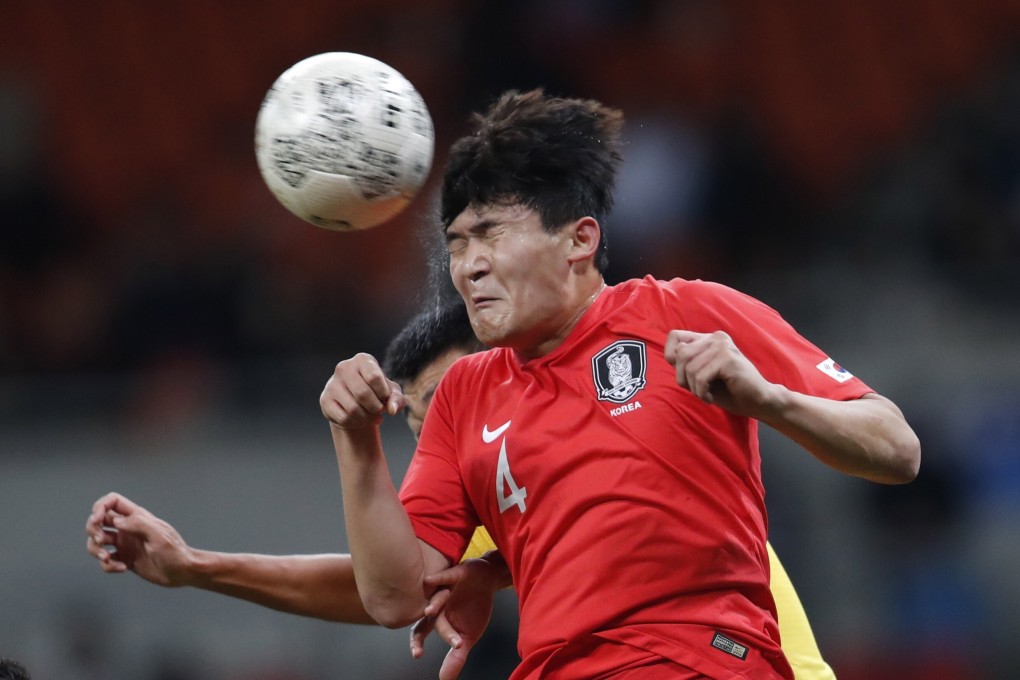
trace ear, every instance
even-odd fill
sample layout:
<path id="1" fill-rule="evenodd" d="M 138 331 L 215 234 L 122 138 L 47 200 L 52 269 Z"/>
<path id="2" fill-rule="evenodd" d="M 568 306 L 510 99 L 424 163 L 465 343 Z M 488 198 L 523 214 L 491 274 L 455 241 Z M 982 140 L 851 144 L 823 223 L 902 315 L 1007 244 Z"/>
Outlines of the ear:
<path id="1" fill-rule="evenodd" d="M 568 258 L 568 262 L 572 263 L 586 260 L 594 260 L 601 238 L 601 232 L 598 222 L 592 217 L 586 216 L 569 225 L 568 227 L 570 239 Z"/>

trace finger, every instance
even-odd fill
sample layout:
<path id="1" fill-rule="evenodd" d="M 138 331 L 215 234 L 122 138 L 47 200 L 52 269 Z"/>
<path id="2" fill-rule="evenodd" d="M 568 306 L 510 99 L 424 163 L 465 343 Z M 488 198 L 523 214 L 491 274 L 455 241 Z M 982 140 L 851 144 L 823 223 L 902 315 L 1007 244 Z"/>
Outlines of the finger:
<path id="1" fill-rule="evenodd" d="M 712 343 L 709 335 L 704 335 L 697 340 L 678 347 L 677 352 L 678 360 L 676 364 L 678 384 L 704 400 L 707 391 L 707 384 L 715 380 L 719 369 L 712 367 L 719 354 L 718 346 Z"/>
<path id="2" fill-rule="evenodd" d="M 669 335 L 681 344 L 686 344 L 708 337 L 709 334 L 701 333 L 693 331 L 681 329 L 675 329 L 669 332 Z"/>
<path id="3" fill-rule="evenodd" d="M 425 585 L 432 586 L 450 586 L 455 585 L 463 580 L 467 574 L 467 569 L 461 562 L 448 568 L 435 573 L 427 575 L 424 580 Z"/>
<path id="4" fill-rule="evenodd" d="M 677 342 L 668 337 L 664 346 L 663 355 L 664 359 L 670 364 L 675 366 L 677 361 L 676 354 Z"/>
<path id="5" fill-rule="evenodd" d="M 332 422 L 339 423 L 344 421 L 347 415 L 338 397 L 343 388 L 331 378 L 320 396 L 320 406 L 322 413 L 326 419 Z"/>
<path id="6" fill-rule="evenodd" d="M 120 573 L 126 571 L 128 567 L 125 563 L 115 558 L 108 549 L 97 545 L 90 539 L 87 546 L 88 552 L 96 558 L 99 562 L 101 570 L 108 573 Z"/>
<path id="7" fill-rule="evenodd" d="M 112 511 L 121 515 L 131 515 L 143 509 L 142 507 L 119 493 L 111 492 L 98 501 L 94 507 L 96 509 L 102 507 L 104 516 L 108 512 Z"/>
<path id="8" fill-rule="evenodd" d="M 701 400 L 711 403 L 712 397 L 710 387 L 713 381 L 717 380 L 719 373 L 719 365 L 717 353 L 709 351 L 701 351 L 684 364 L 685 387 Z"/>
<path id="9" fill-rule="evenodd" d="M 686 371 L 688 364 L 702 352 L 705 350 L 705 343 L 693 341 L 685 343 L 677 341 L 671 346 L 671 362 L 675 369 L 678 383 L 683 387 L 688 388 Z"/>
<path id="10" fill-rule="evenodd" d="M 113 546 L 115 551 L 120 542 L 121 538 L 119 530 L 111 526 L 103 526 L 101 532 L 96 538 L 96 543 L 102 546 Z M 120 517 L 119 515 L 115 517 Z"/>
<path id="11" fill-rule="evenodd" d="M 354 400 L 352 412 L 360 411 L 371 417 L 380 415 L 385 409 L 385 402 L 389 397 L 388 382 L 386 385 L 386 389 L 382 390 L 367 380 L 360 380 L 346 385 L 348 392 Z"/>
<path id="12" fill-rule="evenodd" d="M 102 528 L 98 531 L 89 534 L 86 541 L 88 551 L 96 557 L 99 550 L 113 546 L 112 552 L 116 552 L 117 537 L 117 533 L 115 529 Z"/>
<path id="13" fill-rule="evenodd" d="M 103 535 L 102 527 L 105 516 L 105 514 L 98 515 L 94 514 L 91 514 L 88 519 L 85 526 L 85 531 L 90 540 L 96 540 L 97 542 L 101 542 Z"/>
<path id="14" fill-rule="evenodd" d="M 424 653 L 424 642 L 434 627 L 434 618 L 427 616 L 421 619 L 412 626 L 410 634 L 410 651 L 413 658 L 420 658 Z"/>
<path id="15" fill-rule="evenodd" d="M 358 364 L 359 374 L 364 382 L 370 389 L 379 402 L 380 407 L 378 411 L 382 411 L 383 404 L 390 398 L 394 383 L 387 378 L 378 362 L 371 355 L 363 354 L 357 356 L 365 359 Z"/>
<path id="16" fill-rule="evenodd" d="M 446 655 L 440 669 L 439 676 L 439 680 L 456 680 L 465 666 L 470 649 L 468 645 L 457 648 L 451 648 Z"/>
<path id="17" fill-rule="evenodd" d="M 425 616 L 433 617 L 437 616 L 442 612 L 450 598 L 452 591 L 448 588 L 441 588 L 434 593 L 427 604 L 424 610 Z"/>
<path id="18" fill-rule="evenodd" d="M 375 402 L 376 411 L 371 412 L 365 408 L 358 396 L 350 385 L 342 381 L 339 381 L 328 387 L 323 399 L 323 413 L 330 420 L 338 424 L 365 423 L 371 422 L 377 418 L 382 409 L 382 404 L 375 396 L 370 396 Z M 363 394 L 372 394 L 369 387 L 365 386 L 361 389 Z"/>
<path id="19" fill-rule="evenodd" d="M 86 530 L 91 533 L 95 528 L 95 526 L 101 523 L 106 514 L 117 501 L 120 495 L 114 492 L 111 492 L 99 498 L 93 505 L 91 512 L 86 523 Z"/>
<path id="20" fill-rule="evenodd" d="M 465 643 L 461 635 L 453 626 L 449 621 L 446 616 L 437 616 L 434 620 L 434 629 L 437 635 L 452 648 L 459 648 Z"/>
<path id="21" fill-rule="evenodd" d="M 98 559 L 102 560 L 106 554 L 103 545 L 95 540 L 93 536 L 90 535 L 86 541 L 86 549 L 89 554 Z"/>
<path id="22" fill-rule="evenodd" d="M 92 516 L 100 516 L 105 513 L 109 506 L 113 504 L 115 500 L 120 495 L 115 492 L 109 492 L 96 500 L 92 507 Z"/>
<path id="23" fill-rule="evenodd" d="M 111 557 L 107 556 L 104 558 L 100 558 L 100 566 L 101 570 L 107 573 L 123 573 L 129 570 L 128 569 L 127 565 L 123 562 L 114 559 Z"/>
<path id="24" fill-rule="evenodd" d="M 108 525 L 104 529 L 107 543 L 115 545 L 119 542 L 120 532 L 131 534 L 142 540 L 150 540 L 156 531 L 158 522 L 154 520 L 154 516 L 147 512 L 138 512 L 132 515 L 127 516 L 112 514 L 107 518 Z"/>
<path id="25" fill-rule="evenodd" d="M 375 401 L 359 391 L 357 394 L 360 398 L 364 398 L 366 404 L 371 404 L 371 409 L 374 414 L 378 414 L 384 411 L 392 415 L 397 415 L 403 409 L 405 404 L 402 390 L 396 382 L 387 378 L 378 362 L 371 355 L 362 354 L 357 357 L 364 359 L 358 364 L 359 374 L 370 389 L 374 397 L 378 400 L 379 408 L 375 409 Z"/>
<path id="26" fill-rule="evenodd" d="M 666 360 L 672 364 L 675 364 L 677 359 L 676 354 L 678 347 L 683 344 L 677 335 L 682 331 L 676 330 L 668 331 L 665 341 L 663 354 Z"/>

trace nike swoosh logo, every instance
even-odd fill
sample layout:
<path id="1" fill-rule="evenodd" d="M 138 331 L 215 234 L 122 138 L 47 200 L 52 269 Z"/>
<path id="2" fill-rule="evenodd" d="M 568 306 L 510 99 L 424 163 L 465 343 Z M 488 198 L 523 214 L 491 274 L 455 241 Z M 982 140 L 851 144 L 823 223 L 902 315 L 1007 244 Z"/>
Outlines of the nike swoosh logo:
<path id="1" fill-rule="evenodd" d="M 492 443 L 503 434 L 510 425 L 512 421 L 508 421 L 493 431 L 488 430 L 487 424 L 483 425 L 482 438 L 485 443 Z"/>

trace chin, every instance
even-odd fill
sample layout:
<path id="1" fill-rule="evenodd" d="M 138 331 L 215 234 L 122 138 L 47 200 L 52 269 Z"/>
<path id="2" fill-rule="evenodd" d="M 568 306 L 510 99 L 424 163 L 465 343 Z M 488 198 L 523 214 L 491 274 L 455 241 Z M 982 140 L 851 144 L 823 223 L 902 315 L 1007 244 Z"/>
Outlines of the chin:
<path id="1" fill-rule="evenodd" d="M 507 334 L 504 329 L 500 326 L 474 319 L 471 323 L 476 336 L 483 344 L 489 347 L 497 347 L 504 346 Z"/>
<path id="2" fill-rule="evenodd" d="M 481 327 L 475 326 L 475 334 L 480 341 L 485 345 L 489 347 L 497 347 L 502 346 L 502 341 L 505 335 L 487 327 Z"/>

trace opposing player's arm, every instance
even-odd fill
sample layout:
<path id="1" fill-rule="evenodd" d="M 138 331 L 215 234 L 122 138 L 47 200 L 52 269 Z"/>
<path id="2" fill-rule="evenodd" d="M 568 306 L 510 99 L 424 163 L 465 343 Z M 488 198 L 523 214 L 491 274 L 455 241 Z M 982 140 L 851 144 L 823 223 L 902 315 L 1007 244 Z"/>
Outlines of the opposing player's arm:
<path id="1" fill-rule="evenodd" d="M 347 554 L 294 555 L 284 556 L 196 551 L 194 558 L 194 586 L 203 589 L 246 600 L 283 612 L 343 623 L 376 624 L 364 609 L 356 587 L 351 556 Z"/>
<path id="2" fill-rule="evenodd" d="M 109 573 L 132 571 L 149 582 L 167 587 L 194 587 L 242 599 L 283 612 L 340 622 L 357 623 L 375 623 L 364 610 L 356 589 L 351 558 L 345 554 L 300 555 L 284 556 L 219 552 L 196 549 L 187 544 L 174 527 L 148 510 L 120 494 L 110 493 L 97 500 L 86 522 L 87 551 L 97 559 L 102 570 Z"/>
<path id="3" fill-rule="evenodd" d="M 320 406 L 330 425 L 340 473 L 345 518 L 358 590 L 366 610 L 380 624 L 393 628 L 409 625 L 422 617 L 430 594 L 423 585 L 425 576 L 448 567 L 450 563 L 440 552 L 418 539 L 394 486 L 382 448 L 379 425 L 383 414 L 397 415 L 404 406 L 399 386 L 387 379 L 373 356 L 360 354 L 337 365 L 320 398 Z"/>
<path id="4" fill-rule="evenodd" d="M 873 392 L 855 400 L 839 401 L 803 394 L 766 380 L 725 332 L 701 333 L 684 330 L 672 330 L 667 336 L 664 356 L 675 367 L 678 384 L 706 402 L 717 405 L 733 413 L 758 419 L 792 439 L 828 465 L 842 472 L 882 483 L 906 483 L 916 478 L 920 462 L 920 442 L 896 404 Z"/>
<path id="5" fill-rule="evenodd" d="M 471 650 L 483 634 L 491 617 L 494 595 L 499 590 L 512 585 L 509 569 L 501 554 L 494 549 L 479 557 L 466 559 L 456 565 L 426 578 L 426 586 L 443 586 L 433 596 L 425 610 L 426 615 L 411 628 L 411 654 L 417 658 L 424 654 L 424 640 L 433 629 L 450 647 L 439 672 L 439 680 L 453 680 L 458 677 Z"/>

